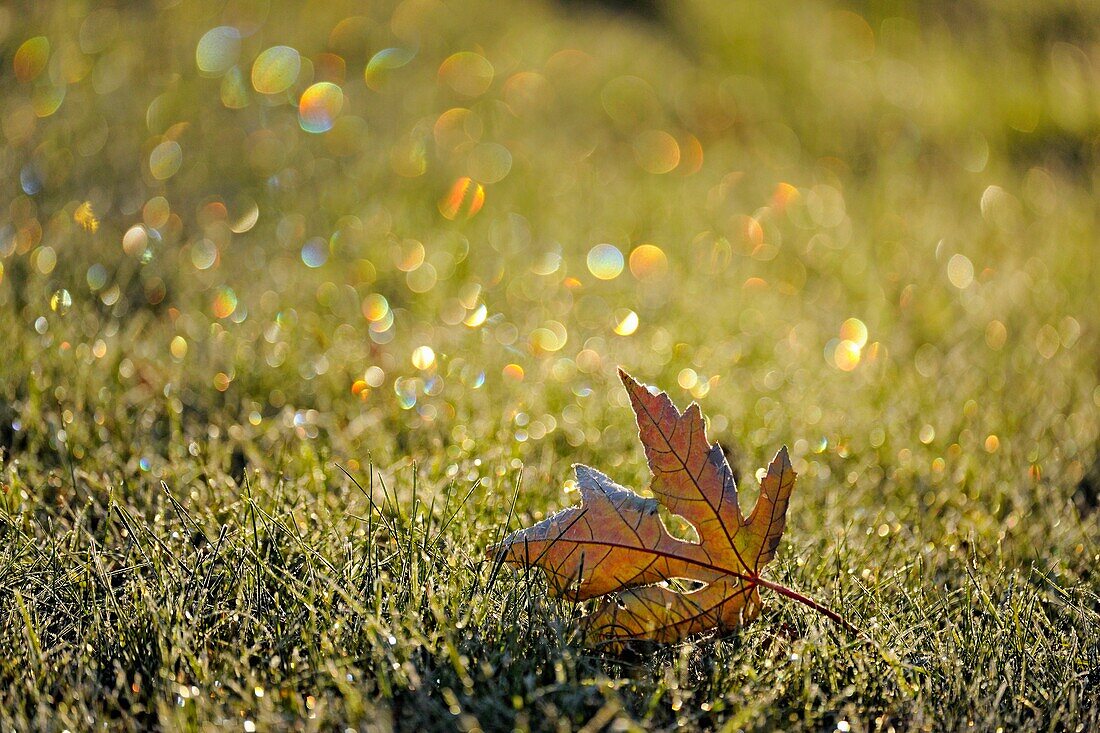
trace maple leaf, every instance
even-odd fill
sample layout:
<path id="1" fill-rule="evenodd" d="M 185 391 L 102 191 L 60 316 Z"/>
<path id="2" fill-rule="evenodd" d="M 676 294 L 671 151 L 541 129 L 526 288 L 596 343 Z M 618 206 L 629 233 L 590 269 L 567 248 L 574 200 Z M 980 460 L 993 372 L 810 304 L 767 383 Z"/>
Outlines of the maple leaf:
<path id="1" fill-rule="evenodd" d="M 579 464 L 574 467 L 582 504 L 566 509 L 530 527 L 513 532 L 488 550 L 489 555 L 516 566 L 536 566 L 545 571 L 552 593 L 582 601 L 607 595 L 589 618 L 588 635 L 592 640 L 617 642 L 636 638 L 672 642 L 706 630 L 731 630 L 760 614 L 760 587 L 769 588 L 813 608 L 854 632 L 859 633 L 838 615 L 796 591 L 761 577 L 761 569 L 773 558 L 783 532 L 795 475 L 785 446 L 777 453 L 761 482 L 759 497 L 747 519 L 742 513 L 733 474 L 720 446 L 708 443 L 702 411 L 694 402 L 682 414 L 664 392 L 653 392 L 620 369 L 619 374 L 627 390 L 653 478 L 650 488 L 655 498 L 645 498 L 611 480 L 598 470 Z M 670 535 L 658 512 L 659 504 L 691 523 L 698 534 L 698 543 Z M 691 580 L 703 587 L 685 593 L 673 587 L 675 579 Z"/>

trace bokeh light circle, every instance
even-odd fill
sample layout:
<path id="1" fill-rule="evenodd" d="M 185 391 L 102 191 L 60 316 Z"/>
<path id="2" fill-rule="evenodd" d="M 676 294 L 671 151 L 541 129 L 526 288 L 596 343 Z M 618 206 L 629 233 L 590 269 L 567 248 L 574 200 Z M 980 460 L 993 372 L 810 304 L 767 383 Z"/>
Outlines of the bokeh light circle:
<path id="1" fill-rule="evenodd" d="M 54 292 L 51 297 L 50 304 L 51 310 L 62 316 L 66 315 L 72 307 L 73 302 L 71 294 L 67 289 L 61 288 Z"/>
<path id="2" fill-rule="evenodd" d="M 255 60 L 252 67 L 251 78 L 252 84 L 255 90 L 260 93 L 270 95 L 280 94 L 290 88 L 297 79 L 301 68 L 301 57 L 297 50 L 288 46 L 274 46 L 263 51 Z"/>
<path id="3" fill-rule="evenodd" d="M 859 319 L 854 317 L 845 320 L 841 326 L 839 334 L 841 339 L 849 341 L 855 344 L 858 349 L 862 349 L 866 344 L 868 339 L 868 330 L 866 325 Z"/>
<path id="4" fill-rule="evenodd" d="M 226 285 L 217 289 L 212 304 L 212 311 L 215 317 L 220 319 L 227 318 L 232 315 L 237 308 L 238 304 L 238 299 L 234 290 Z"/>
<path id="5" fill-rule="evenodd" d="M 468 97 L 477 97 L 486 92 L 492 83 L 495 72 L 493 66 L 485 57 L 473 52 L 459 52 L 447 58 L 439 67 L 438 76 L 440 82 L 451 88 L 455 92 Z"/>
<path id="6" fill-rule="evenodd" d="M 640 325 L 640 320 L 638 315 L 635 311 L 628 309 L 622 309 L 616 311 L 614 315 L 615 321 L 614 331 L 617 335 L 624 336 L 629 336 L 635 333 Z"/>
<path id="7" fill-rule="evenodd" d="M 429 346 L 423 345 L 416 348 L 412 353 L 411 360 L 414 367 L 420 370 L 428 370 L 435 364 L 436 356 L 434 350 Z"/>
<path id="8" fill-rule="evenodd" d="M 948 278 L 952 285 L 961 290 L 966 288 L 974 281 L 974 268 L 972 262 L 969 258 L 962 254 L 956 254 L 952 255 L 948 263 L 947 270 Z"/>
<path id="9" fill-rule="evenodd" d="M 149 166 L 151 174 L 158 180 L 166 180 L 177 173 L 182 163 L 182 148 L 175 140 L 167 140 L 157 145 L 151 152 L 149 158 Z"/>
<path id="10" fill-rule="evenodd" d="M 219 76 L 230 70 L 238 60 L 241 51 L 240 34 L 238 30 L 230 26 L 219 26 L 208 31 L 202 37 L 197 45 L 195 54 L 197 67 L 203 73 L 212 76 Z"/>
<path id="11" fill-rule="evenodd" d="M 388 300 L 382 294 L 372 293 L 365 298 L 362 304 L 362 312 L 365 318 L 374 323 L 383 321 L 390 312 Z"/>
<path id="12" fill-rule="evenodd" d="M 415 51 L 399 48 L 388 48 L 376 53 L 369 61 L 364 71 L 364 79 L 367 87 L 375 91 L 380 91 L 384 86 L 394 71 L 407 65 L 415 56 Z"/>
<path id="13" fill-rule="evenodd" d="M 19 46 L 13 58 L 13 68 L 18 81 L 26 83 L 38 77 L 46 67 L 50 54 L 51 48 L 49 40 L 44 36 L 37 36 L 29 39 Z"/>
<path id="14" fill-rule="evenodd" d="M 602 243 L 592 247 L 587 256 L 587 266 L 592 275 L 602 280 L 611 280 L 617 277 L 622 271 L 624 267 L 624 258 L 620 250 L 612 244 Z"/>
<path id="15" fill-rule="evenodd" d="M 327 242 L 323 239 L 319 237 L 314 237 L 304 244 L 301 251 L 301 259 L 306 266 L 312 268 L 318 268 L 325 264 L 329 255 L 329 247 Z"/>
<path id="16" fill-rule="evenodd" d="M 468 177 L 462 177 L 454 183 L 448 193 L 439 203 L 440 213 L 449 220 L 456 220 L 462 218 L 470 219 L 479 212 L 484 203 L 485 197 L 484 186 Z"/>
<path id="17" fill-rule="evenodd" d="M 502 145 L 494 143 L 483 143 L 477 145 L 471 150 L 468 160 L 469 172 L 472 178 L 485 184 L 491 184 L 496 183 L 506 177 L 511 169 L 513 160 L 512 156 L 508 149 Z"/>
<path id="18" fill-rule="evenodd" d="M 634 150 L 637 161 L 641 167 L 649 173 L 658 174 L 664 174 L 670 172 L 680 164 L 681 152 L 678 144 L 674 137 L 668 133 L 660 130 L 650 130 L 640 134 L 634 141 Z"/>
<path id="19" fill-rule="evenodd" d="M 320 82 L 312 85 L 303 92 L 299 102 L 299 123 L 302 129 L 311 133 L 322 133 L 332 129 L 336 118 L 342 109 L 344 102 L 343 92 L 339 86 L 330 82 Z"/>
<path id="20" fill-rule="evenodd" d="M 629 258 L 629 268 L 632 274 L 639 280 L 646 280 L 658 278 L 666 274 L 668 267 L 667 257 L 661 248 L 652 244 L 642 244 L 631 251 Z"/>
<path id="21" fill-rule="evenodd" d="M 142 214 L 146 226 L 153 228 L 160 228 L 164 226 L 168 223 L 171 212 L 171 208 L 167 199 L 162 196 L 156 196 L 148 200 L 143 207 Z"/>
<path id="22" fill-rule="evenodd" d="M 843 371 L 853 371 L 858 365 L 861 358 L 861 347 L 856 343 L 848 339 L 843 339 L 835 346 L 835 350 L 833 356 L 833 360 L 837 368 Z"/>
<path id="23" fill-rule="evenodd" d="M 123 249 L 126 254 L 135 257 L 139 257 L 148 249 L 149 241 L 148 230 L 142 225 L 138 224 L 131 227 L 126 231 L 123 237 L 122 244 Z"/>

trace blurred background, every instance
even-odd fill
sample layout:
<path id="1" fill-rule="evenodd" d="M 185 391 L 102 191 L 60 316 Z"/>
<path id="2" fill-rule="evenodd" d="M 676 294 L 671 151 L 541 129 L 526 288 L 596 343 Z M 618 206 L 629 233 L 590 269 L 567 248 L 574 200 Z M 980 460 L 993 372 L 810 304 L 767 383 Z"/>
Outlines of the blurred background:
<path id="1" fill-rule="evenodd" d="M 534 491 L 555 502 L 572 460 L 592 460 L 639 486 L 645 479 L 616 365 L 670 391 L 679 404 L 700 400 L 738 469 L 752 470 L 788 442 L 815 505 L 855 487 L 898 494 L 898 509 L 882 520 L 888 534 L 916 506 L 973 520 L 1026 516 L 1040 495 L 1097 502 L 1089 472 L 1098 430 L 1097 159 L 1100 124 L 1100 6 L 1086 0 L 921 2 L 435 2 L 10 2 L 0 9 L 0 298 L 5 448 L 49 468 L 63 445 L 88 472 L 189 480 L 203 463 L 279 469 L 277 456 L 307 453 L 358 465 L 418 460 L 436 477 L 495 480 L 526 464 Z"/>
<path id="2" fill-rule="evenodd" d="M 1100 4 L 1092 0 L 723 0 L 567 1 L 11 0 L 0 4 L 0 648 L 0 728 L 82 730 L 101 723 L 137 730 L 367 729 L 376 720 L 418 729 L 654 727 L 835 730 L 1096 728 L 1100 682 L 1098 539 L 1100 399 Z M 698 639 L 631 661 L 582 647 L 574 604 L 549 602 L 532 576 L 492 569 L 482 550 L 502 533 L 576 501 L 570 464 L 584 461 L 643 492 L 649 477 L 617 365 L 685 405 L 699 401 L 751 504 L 755 474 L 785 443 L 799 476 L 781 552 L 767 574 L 843 613 L 877 641 L 861 646 L 800 606 L 771 598 L 761 621 L 725 638 Z"/>

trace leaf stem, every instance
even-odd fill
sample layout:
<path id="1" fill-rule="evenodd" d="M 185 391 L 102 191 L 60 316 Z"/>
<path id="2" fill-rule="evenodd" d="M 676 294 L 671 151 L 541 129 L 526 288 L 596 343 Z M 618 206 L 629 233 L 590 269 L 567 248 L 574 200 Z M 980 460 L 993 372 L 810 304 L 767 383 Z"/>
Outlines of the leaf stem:
<path id="1" fill-rule="evenodd" d="M 783 585 L 757 576 L 752 581 L 758 585 L 767 588 L 804 605 L 825 616 L 852 634 L 867 640 L 869 638 L 864 632 L 837 613 L 811 598 Z"/>

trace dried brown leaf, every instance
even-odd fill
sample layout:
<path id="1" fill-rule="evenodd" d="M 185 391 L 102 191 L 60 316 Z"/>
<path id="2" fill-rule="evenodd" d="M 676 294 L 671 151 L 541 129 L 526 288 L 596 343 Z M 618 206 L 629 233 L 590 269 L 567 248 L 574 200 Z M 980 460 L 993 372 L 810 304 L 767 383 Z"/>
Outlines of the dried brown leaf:
<path id="1" fill-rule="evenodd" d="M 589 637 L 600 642 L 638 638 L 672 642 L 706 630 L 730 630 L 757 616 L 761 607 L 759 587 L 771 588 L 808 605 L 851 629 L 840 617 L 794 591 L 760 577 L 760 571 L 775 555 L 784 526 L 795 475 L 785 446 L 777 453 L 761 483 L 759 498 L 747 520 L 741 512 L 733 474 L 720 447 L 707 441 L 703 416 L 695 403 L 681 414 L 666 393 L 650 391 L 620 369 L 620 375 L 630 398 L 653 479 L 650 488 L 655 498 L 645 498 L 617 484 L 601 472 L 583 465 L 574 466 L 583 503 L 562 511 L 533 526 L 510 534 L 488 552 L 511 564 L 543 568 L 554 594 L 582 600 L 605 596 L 589 620 Z M 697 544 L 670 535 L 658 513 L 659 504 L 691 523 L 699 535 Z M 685 593 L 668 582 L 680 578 L 703 586 Z"/>

